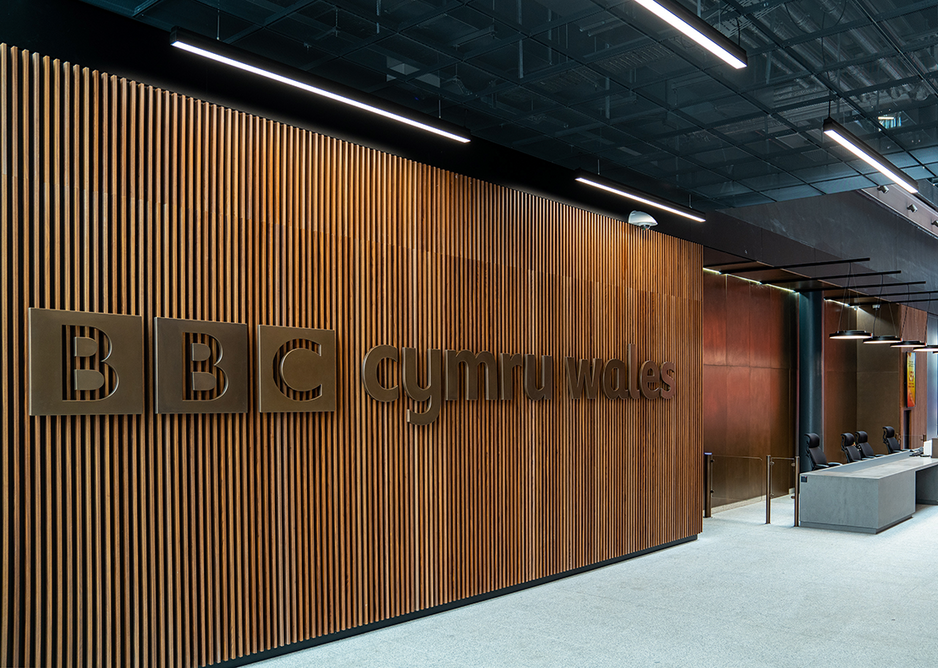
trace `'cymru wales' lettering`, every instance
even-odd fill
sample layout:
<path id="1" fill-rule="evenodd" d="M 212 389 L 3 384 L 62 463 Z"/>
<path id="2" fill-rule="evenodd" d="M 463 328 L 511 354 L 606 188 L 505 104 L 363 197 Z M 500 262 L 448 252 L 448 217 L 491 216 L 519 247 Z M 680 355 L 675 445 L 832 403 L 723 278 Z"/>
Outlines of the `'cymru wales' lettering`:
<path id="1" fill-rule="evenodd" d="M 396 402 L 403 393 L 421 408 L 406 408 L 407 423 L 427 426 L 438 418 L 444 401 L 479 400 L 480 390 L 487 401 L 508 401 L 516 397 L 516 381 L 529 401 L 550 400 L 554 395 L 554 359 L 550 356 L 481 352 L 429 349 L 422 355 L 414 348 L 397 348 L 383 344 L 369 350 L 362 363 L 361 372 L 364 389 L 373 399 L 383 402 Z M 562 358 L 568 397 L 573 400 L 595 400 L 601 393 L 610 400 L 640 399 L 672 399 L 675 393 L 676 370 L 673 362 L 665 361 L 660 365 L 648 359 L 639 364 L 636 348 L 630 344 L 626 348 L 625 360 Z"/>

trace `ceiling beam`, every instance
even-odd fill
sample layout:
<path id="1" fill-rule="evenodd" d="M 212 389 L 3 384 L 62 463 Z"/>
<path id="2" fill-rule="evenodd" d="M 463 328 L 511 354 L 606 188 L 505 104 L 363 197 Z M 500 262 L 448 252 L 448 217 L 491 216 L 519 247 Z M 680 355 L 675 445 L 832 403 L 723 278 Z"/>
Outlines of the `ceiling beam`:
<path id="1" fill-rule="evenodd" d="M 864 258 L 859 258 L 844 260 L 836 260 L 812 262 L 774 266 L 769 265 L 757 268 L 745 268 L 741 270 L 726 272 L 731 274 L 749 273 L 767 270 L 784 270 L 838 264 L 862 262 L 867 262 L 872 259 L 868 257 Z M 714 267 L 719 265 L 710 265 Z"/>
<path id="2" fill-rule="evenodd" d="M 799 290 L 796 292 L 803 293 L 822 291 L 836 291 L 863 289 L 873 288 L 878 287 L 878 283 L 873 285 L 868 285 L 848 287 L 844 286 L 833 286 L 810 288 Z M 919 285 L 926 284 L 928 281 L 914 281 L 910 282 L 891 283 L 889 287 L 893 287 L 903 285 Z"/>
<path id="3" fill-rule="evenodd" d="M 848 278 L 856 278 L 874 276 L 896 275 L 902 273 L 900 269 L 881 272 L 871 272 L 856 274 L 839 275 L 819 277 L 804 277 L 800 278 L 765 281 L 760 282 L 764 285 L 781 285 L 798 283 L 808 281 L 815 281 L 822 282 L 835 279 Z"/>

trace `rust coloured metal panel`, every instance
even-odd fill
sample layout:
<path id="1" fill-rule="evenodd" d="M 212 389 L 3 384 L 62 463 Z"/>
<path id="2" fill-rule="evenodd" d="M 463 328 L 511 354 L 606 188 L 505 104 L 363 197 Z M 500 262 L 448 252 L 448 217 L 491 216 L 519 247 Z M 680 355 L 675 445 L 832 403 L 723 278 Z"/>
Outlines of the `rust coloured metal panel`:
<path id="1" fill-rule="evenodd" d="M 729 276 L 717 277 L 719 282 L 709 276 L 705 279 L 704 332 L 725 332 L 725 355 L 705 349 L 704 433 L 706 450 L 715 454 L 714 466 L 715 504 L 745 500 L 764 494 L 765 456 L 792 457 L 794 448 L 793 355 L 793 321 L 797 303 L 790 293 Z M 782 490 L 790 477 L 783 463 L 773 469 L 773 479 Z M 721 337 L 707 336 L 704 345 L 721 345 Z"/>
<path id="2" fill-rule="evenodd" d="M 726 276 L 710 274 L 705 272 L 703 276 L 705 313 L 703 334 L 704 364 L 708 366 L 723 366 L 727 364 L 727 329 L 728 325 L 727 310 L 727 290 L 726 285 L 728 280 L 735 280 Z"/>

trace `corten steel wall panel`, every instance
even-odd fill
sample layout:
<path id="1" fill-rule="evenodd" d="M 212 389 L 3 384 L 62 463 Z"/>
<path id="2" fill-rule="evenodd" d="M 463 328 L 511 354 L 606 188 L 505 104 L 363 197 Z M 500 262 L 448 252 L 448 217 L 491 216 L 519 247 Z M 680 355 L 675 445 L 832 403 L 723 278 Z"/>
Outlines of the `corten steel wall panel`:
<path id="1" fill-rule="evenodd" d="M 862 344 L 852 340 L 832 340 L 828 336 L 835 331 L 855 328 L 856 320 L 854 309 L 850 308 L 845 309 L 839 303 L 824 301 L 824 330 L 822 338 L 824 374 L 823 383 L 823 414 L 824 424 L 823 445 L 827 459 L 832 462 L 847 462 L 841 447 L 841 434 L 845 432 L 854 432 L 857 428 L 857 346 Z"/>
<path id="2" fill-rule="evenodd" d="M 726 395 L 727 409 L 727 440 L 725 448 L 720 450 L 720 454 L 729 454 L 743 456 L 754 454 L 751 414 L 754 407 L 750 384 L 752 369 L 746 366 L 729 366 L 727 370 L 727 391 Z"/>
<path id="3" fill-rule="evenodd" d="M 704 272 L 704 302 L 705 306 L 704 331 L 704 366 L 725 366 L 727 362 L 727 292 L 726 283 L 729 277 Z"/>
<path id="4" fill-rule="evenodd" d="M 706 451 L 728 456 L 716 458 L 714 474 L 714 504 L 720 504 L 764 495 L 765 456 L 792 457 L 794 450 L 794 373 L 792 368 L 796 303 L 791 293 L 730 276 L 720 276 L 704 273 L 704 446 Z M 793 479 L 788 463 L 778 463 L 773 471 L 773 490 L 780 493 L 789 487 Z M 758 461 L 740 457 L 756 457 Z"/>
<path id="5" fill-rule="evenodd" d="M 760 408 L 750 413 L 751 424 L 750 431 L 753 435 L 754 446 L 761 452 L 770 454 L 774 457 L 791 458 L 794 450 L 793 421 L 794 408 L 791 393 L 794 377 L 789 369 L 767 368 L 753 368 L 750 378 L 750 387 L 754 405 Z M 794 480 L 790 462 L 777 462 L 773 468 L 773 494 L 782 494 L 791 487 Z"/>
<path id="6" fill-rule="evenodd" d="M 752 363 L 752 341 L 750 323 L 751 319 L 758 321 L 758 314 L 752 312 L 751 288 L 752 284 L 748 282 L 728 277 L 726 285 L 726 362 L 727 366 L 750 367 Z"/>
<path id="7" fill-rule="evenodd" d="M 910 446 L 914 448 L 921 446 L 923 438 L 927 433 L 927 366 L 929 362 L 935 363 L 932 359 L 933 354 L 915 354 L 916 398 L 916 404 L 910 411 Z M 921 310 L 903 306 L 902 311 L 904 322 L 903 336 L 922 341 L 926 340 L 927 313 Z M 906 407 L 905 355 L 902 355 L 900 361 L 900 406 Z"/>
<path id="8" fill-rule="evenodd" d="M 582 211 L 287 126 L 4 46 L 0 48 L 0 251 L 3 342 L 2 575 L 0 594 L 0 665 L 204 665 L 398 616 L 693 536 L 702 529 L 702 247 Z M 145 318 L 146 385 L 151 388 L 154 317 L 245 323 L 255 349 L 257 324 L 337 330 L 337 412 L 260 414 L 254 394 L 247 414 L 155 415 L 151 392 L 143 416 L 27 417 L 24 326 L 28 307 L 136 314 Z M 405 400 L 382 404 L 367 397 L 357 379 L 363 354 L 377 344 L 554 355 L 556 389 L 551 401 L 448 401 L 436 423 L 419 429 L 404 422 Z M 644 359 L 676 362 L 678 391 L 672 401 L 570 401 L 563 390 L 562 356 L 621 358 L 630 342 Z"/>
<path id="9" fill-rule="evenodd" d="M 872 332 L 875 325 L 876 335 L 895 334 L 905 339 L 925 340 L 927 312 L 901 305 L 891 307 L 874 320 L 872 313 L 850 309 L 841 316 L 840 305 L 827 302 L 825 306 L 825 387 L 824 391 L 826 439 L 825 450 L 829 461 L 846 461 L 840 448 L 841 432 L 866 430 L 875 452 L 884 453 L 888 450 L 882 442 L 882 426 L 894 426 L 898 434 L 903 429 L 906 406 L 906 351 L 848 341 L 828 340 L 827 335 L 838 329 L 859 328 Z M 924 380 L 932 354 L 916 354 L 916 406 L 909 410 L 912 447 L 918 447 L 926 431 L 927 386 Z"/>
<path id="10" fill-rule="evenodd" d="M 857 359 L 857 429 L 866 431 L 869 436 L 869 441 L 875 452 L 885 454 L 888 450 L 882 439 L 882 426 L 892 426 L 899 432 L 903 423 L 901 415 L 904 402 L 904 370 L 902 353 L 885 345 L 861 345 L 856 345 Z M 892 306 L 873 312 L 882 315 L 874 320 L 868 312 L 857 311 L 858 327 L 878 334 L 899 334 L 899 325 L 893 326 L 893 321 L 899 315 L 898 322 L 901 323 L 901 306 Z"/>
<path id="11" fill-rule="evenodd" d="M 704 407 L 704 440 L 706 451 L 714 447 L 718 453 L 729 454 L 727 447 L 728 374 L 728 367 L 715 365 L 704 365 L 704 386 L 706 390 L 703 397 Z"/>
<path id="12" fill-rule="evenodd" d="M 750 291 L 750 317 L 749 322 L 752 357 L 750 366 L 783 369 L 789 369 L 793 366 L 792 361 L 793 342 L 792 319 L 789 306 L 794 298 L 791 294 L 775 288 L 763 287 L 752 285 Z"/>

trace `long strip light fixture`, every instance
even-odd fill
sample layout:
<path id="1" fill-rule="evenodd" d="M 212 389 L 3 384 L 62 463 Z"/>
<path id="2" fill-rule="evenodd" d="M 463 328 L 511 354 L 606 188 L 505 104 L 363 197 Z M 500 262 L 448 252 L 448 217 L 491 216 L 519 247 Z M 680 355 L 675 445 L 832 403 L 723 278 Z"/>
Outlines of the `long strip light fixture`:
<path id="1" fill-rule="evenodd" d="M 591 174 L 583 173 L 577 173 L 576 181 L 621 197 L 695 221 L 702 223 L 706 220 L 700 212 L 655 198 L 650 195 L 627 189 L 619 185 L 606 182 L 602 179 Z"/>
<path id="2" fill-rule="evenodd" d="M 462 143 L 470 143 L 470 137 L 461 133 L 454 127 L 447 129 L 444 123 L 433 124 L 365 102 L 349 95 L 345 95 L 329 90 L 340 86 L 330 84 L 328 88 L 275 72 L 276 65 L 262 67 L 246 62 L 247 58 L 260 62 L 259 58 L 234 53 L 234 48 L 215 41 L 211 41 L 183 30 L 176 28 L 171 32 L 171 42 L 172 46 L 219 63 L 296 88 L 315 95 L 399 122 L 424 131 Z"/>
<path id="3" fill-rule="evenodd" d="M 748 66 L 748 58 L 746 52 L 709 24 L 671 0 L 635 0 L 635 2 L 654 14 L 708 51 L 736 69 L 741 69 Z"/>
<path id="4" fill-rule="evenodd" d="M 823 132 L 846 149 L 910 193 L 914 194 L 918 192 L 913 180 L 906 176 L 887 159 L 850 132 L 829 116 L 823 123 Z"/>

